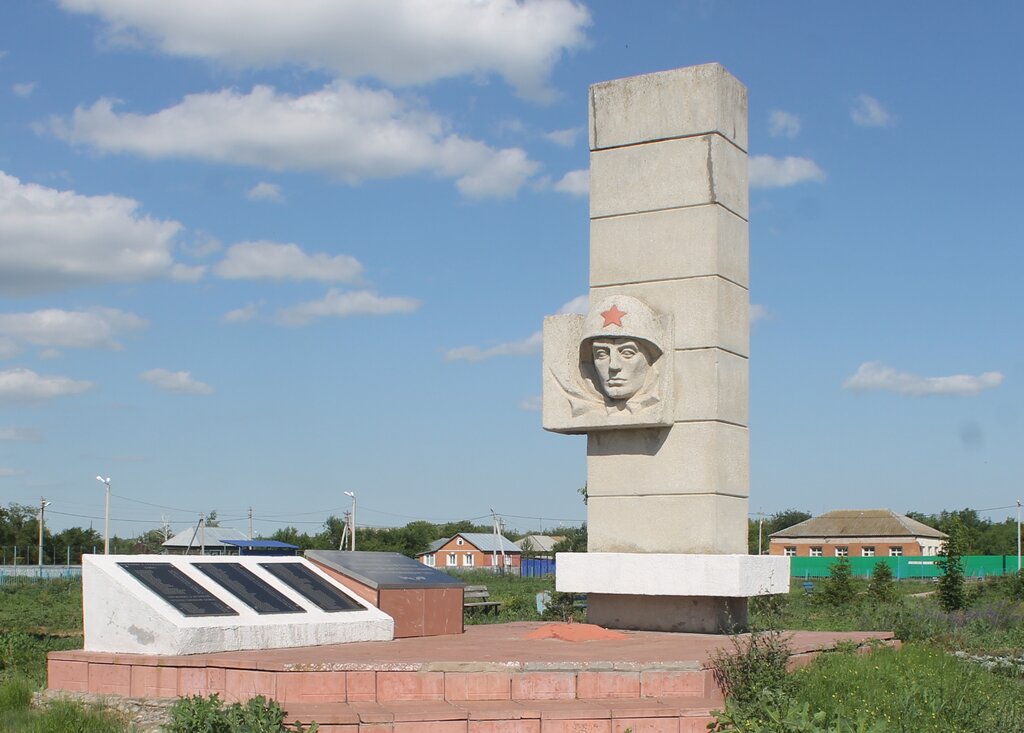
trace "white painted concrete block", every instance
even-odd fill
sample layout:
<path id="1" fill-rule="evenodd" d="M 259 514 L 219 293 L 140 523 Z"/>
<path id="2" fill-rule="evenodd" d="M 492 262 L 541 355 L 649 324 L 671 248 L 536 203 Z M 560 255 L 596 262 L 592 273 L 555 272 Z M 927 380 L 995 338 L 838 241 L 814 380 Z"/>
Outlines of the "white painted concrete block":
<path id="1" fill-rule="evenodd" d="M 292 557 L 250 557 L 139 555 L 83 555 L 83 598 L 85 649 L 91 651 L 169 655 L 180 655 L 249 649 L 266 649 L 393 639 L 394 619 L 359 598 L 306 560 Z M 238 613 L 231 616 L 185 616 L 121 567 L 118 562 L 167 562 L 176 568 Z M 237 597 L 196 569 L 194 565 L 203 562 L 238 562 L 302 608 L 303 613 L 258 614 Z M 260 567 L 261 562 L 300 562 L 361 606 L 361 610 L 330 613 L 322 610 Z"/>
<path id="2" fill-rule="evenodd" d="M 744 287 L 748 287 L 748 227 L 746 221 L 718 204 L 698 206 L 591 220 L 590 281 L 592 286 L 620 285 L 651 280 L 663 280 L 718 275 Z"/>
<path id="3" fill-rule="evenodd" d="M 749 433 L 746 427 L 715 421 L 674 423 L 671 429 L 625 430 L 591 433 L 588 437 L 588 496 L 642 496 L 649 495 L 718 493 L 746 498 L 749 491 Z"/>
<path id="4" fill-rule="evenodd" d="M 660 312 L 673 315 L 675 329 L 675 349 L 721 348 L 743 356 L 749 356 L 749 294 L 746 289 L 720 277 L 698 277 L 662 282 L 638 283 L 626 286 L 591 287 L 591 300 L 599 299 L 615 292 L 639 297 Z"/>
<path id="5" fill-rule="evenodd" d="M 748 502 L 746 498 L 712 494 L 687 494 L 689 495 L 598 496 L 588 495 L 588 550 L 592 552 L 682 553 L 715 554 L 744 553 L 747 549 L 747 528 Z"/>
<path id="6" fill-rule="evenodd" d="M 557 568 L 556 589 L 561 592 L 656 596 L 741 597 L 788 593 L 790 578 L 789 557 L 738 554 L 726 555 L 689 555 L 654 553 L 589 553 L 557 553 L 556 559 Z"/>
<path id="7" fill-rule="evenodd" d="M 590 89 L 590 149 L 619 146 L 641 141 L 649 141 L 717 132 L 744 150 L 748 150 L 747 109 L 747 96 L 745 87 L 718 63 L 712 63 L 594 84 Z"/>
<path id="8" fill-rule="evenodd" d="M 747 156 L 744 152 L 718 135 L 660 141 L 591 152 L 590 217 L 594 218 L 717 203 L 744 219 L 748 219 Z"/>
<path id="9" fill-rule="evenodd" d="M 675 352 L 675 406 L 673 413 L 676 421 L 703 421 L 708 420 L 723 421 L 743 426 L 748 424 L 749 363 L 747 358 L 719 349 L 696 349 Z"/>

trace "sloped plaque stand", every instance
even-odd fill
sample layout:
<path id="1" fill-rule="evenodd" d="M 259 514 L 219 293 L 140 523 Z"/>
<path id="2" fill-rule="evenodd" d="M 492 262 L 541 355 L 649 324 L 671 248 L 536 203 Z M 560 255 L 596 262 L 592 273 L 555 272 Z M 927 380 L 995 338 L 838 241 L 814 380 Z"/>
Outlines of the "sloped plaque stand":
<path id="1" fill-rule="evenodd" d="M 83 591 L 85 651 L 174 655 L 307 646 L 393 639 L 394 621 L 304 559 L 292 557 L 254 557 L 135 555 L 83 556 Z"/>

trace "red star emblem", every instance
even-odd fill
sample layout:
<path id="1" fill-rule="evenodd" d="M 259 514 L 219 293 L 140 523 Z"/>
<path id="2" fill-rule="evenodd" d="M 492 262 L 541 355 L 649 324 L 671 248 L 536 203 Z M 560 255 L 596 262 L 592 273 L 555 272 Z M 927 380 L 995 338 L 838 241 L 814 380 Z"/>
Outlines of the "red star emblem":
<path id="1" fill-rule="evenodd" d="M 613 304 L 609 310 L 605 311 L 600 314 L 604 319 L 604 323 L 603 326 L 606 327 L 613 324 L 622 327 L 621 319 L 626 313 L 619 310 L 616 305 Z"/>

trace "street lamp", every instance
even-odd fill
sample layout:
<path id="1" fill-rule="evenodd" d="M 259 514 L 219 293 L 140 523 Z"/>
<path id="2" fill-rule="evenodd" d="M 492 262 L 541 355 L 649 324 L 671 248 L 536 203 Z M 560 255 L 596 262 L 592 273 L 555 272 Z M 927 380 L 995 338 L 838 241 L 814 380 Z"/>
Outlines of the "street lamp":
<path id="1" fill-rule="evenodd" d="M 41 497 L 38 522 L 39 528 L 38 566 L 41 574 L 43 563 L 43 549 L 45 513 L 45 508 L 52 503 Z"/>
<path id="2" fill-rule="evenodd" d="M 344 494 L 352 498 L 352 505 L 350 514 L 351 518 L 351 530 L 350 551 L 355 551 L 356 505 L 356 493 L 349 491 L 345 491 Z"/>
<path id="3" fill-rule="evenodd" d="M 104 554 L 109 556 L 109 546 L 110 532 L 109 528 L 110 506 L 111 477 L 104 478 L 98 474 L 95 479 L 106 485 L 105 498 L 105 513 L 104 536 Z"/>

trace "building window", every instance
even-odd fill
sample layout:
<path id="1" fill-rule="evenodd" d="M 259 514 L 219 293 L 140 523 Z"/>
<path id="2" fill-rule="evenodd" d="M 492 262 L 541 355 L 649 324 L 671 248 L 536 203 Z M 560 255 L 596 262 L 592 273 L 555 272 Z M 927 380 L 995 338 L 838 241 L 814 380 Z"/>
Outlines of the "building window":
<path id="1" fill-rule="evenodd" d="M 428 554 L 424 556 L 424 561 L 427 566 L 434 567 L 436 560 L 436 556 L 433 554 Z"/>
<path id="2" fill-rule="evenodd" d="M 889 557 L 898 557 L 903 556 L 903 546 L 889 546 Z"/>
<path id="3" fill-rule="evenodd" d="M 811 547 L 809 553 L 810 557 L 823 557 L 823 552 L 822 547 Z"/>
<path id="4" fill-rule="evenodd" d="M 447 566 L 451 567 L 455 567 L 457 563 L 456 558 L 456 553 L 447 553 Z"/>
<path id="5" fill-rule="evenodd" d="M 848 547 L 844 546 L 837 546 L 835 549 L 835 557 L 847 557 L 849 553 L 848 551 Z"/>
<path id="6" fill-rule="evenodd" d="M 464 553 L 463 565 L 468 567 L 474 565 L 474 556 L 472 552 Z"/>
<path id="7" fill-rule="evenodd" d="M 496 554 L 491 554 L 490 558 L 492 567 L 497 567 L 499 563 L 498 564 L 498 559 Z"/>
<path id="8" fill-rule="evenodd" d="M 459 537 L 458 539 L 457 537 L 456 543 L 459 547 L 460 546 L 464 545 L 464 539 L 461 537 Z"/>
<path id="9" fill-rule="evenodd" d="M 796 546 L 785 546 L 784 549 L 784 555 L 788 557 L 796 556 Z"/>
<path id="10" fill-rule="evenodd" d="M 875 557 L 875 546 L 863 546 L 862 549 L 862 557 Z"/>

